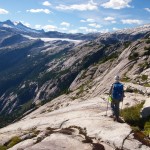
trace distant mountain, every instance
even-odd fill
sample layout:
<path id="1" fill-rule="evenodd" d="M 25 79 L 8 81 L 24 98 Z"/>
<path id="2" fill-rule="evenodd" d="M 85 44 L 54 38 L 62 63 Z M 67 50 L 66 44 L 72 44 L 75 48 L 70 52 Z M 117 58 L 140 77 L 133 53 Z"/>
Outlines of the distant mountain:
<path id="1" fill-rule="evenodd" d="M 29 39 L 22 36 L 23 35 L 18 34 L 14 34 L 14 35 L 7 36 L 6 38 L 2 39 L 1 43 L 0 41 L 0 45 L 1 47 L 8 46 L 12 46 L 13 44 L 17 44 L 23 42 L 30 40 Z"/>
<path id="2" fill-rule="evenodd" d="M 129 59 L 130 66 L 138 61 L 138 65 L 134 68 L 132 76 L 135 82 L 137 80 L 142 83 L 140 76 L 141 70 L 146 69 L 149 65 L 149 46 L 150 26 L 144 26 L 132 29 L 123 30 L 111 33 L 107 33 L 103 34 L 99 33 L 81 34 L 69 34 L 57 32 L 50 32 L 36 31 L 29 28 L 20 23 L 14 23 L 8 20 L 0 23 L 0 114 L 4 116 L 10 115 L 11 119 L 7 123 L 17 118 L 30 109 L 34 109 L 37 102 L 45 103 L 62 94 L 77 90 L 82 91 L 82 87 L 88 83 L 92 83 L 96 82 L 95 78 L 99 75 L 99 79 L 103 79 L 109 72 L 117 64 L 123 59 Z M 68 39 L 78 40 L 80 42 L 70 41 Z M 124 79 L 128 73 L 124 71 Z M 101 91 L 106 90 L 105 86 Z M 4 123 L 0 125 L 5 126 L 5 120 Z M 134 72 L 137 76 L 137 79 L 134 75 Z M 43 41 L 42 38 L 48 39 Z M 143 69 L 139 67 L 143 65 Z M 130 48 L 126 50 L 130 45 Z M 76 97 L 78 97 L 79 93 Z"/>
<path id="3" fill-rule="evenodd" d="M 6 28 L 13 31 L 14 29 L 14 31 L 23 32 L 23 33 L 25 32 L 29 33 L 28 32 L 38 33 L 42 33 L 45 31 L 41 30 L 38 30 L 32 29 L 24 25 L 20 22 L 13 22 L 9 20 L 2 22 L 0 22 L 0 27 L 7 29 Z"/>
<path id="4" fill-rule="evenodd" d="M 46 32 L 45 35 L 50 38 L 65 38 L 77 40 L 92 40 L 96 39 L 99 35 L 99 33 L 85 34 L 80 33 L 72 34 L 63 33 L 55 31 L 48 31 L 50 32 Z"/>
<path id="5" fill-rule="evenodd" d="M 99 34 L 81 34 L 83 33 L 71 34 L 63 33 L 55 31 L 44 32 L 44 30 L 38 30 L 32 29 L 24 25 L 20 22 L 13 22 L 9 20 L 2 22 L 0 22 L 0 31 L 3 32 L 3 35 L 7 33 L 12 34 L 18 34 L 29 35 L 33 37 L 39 37 L 56 38 L 66 38 L 76 40 L 93 40 L 97 38 Z"/>

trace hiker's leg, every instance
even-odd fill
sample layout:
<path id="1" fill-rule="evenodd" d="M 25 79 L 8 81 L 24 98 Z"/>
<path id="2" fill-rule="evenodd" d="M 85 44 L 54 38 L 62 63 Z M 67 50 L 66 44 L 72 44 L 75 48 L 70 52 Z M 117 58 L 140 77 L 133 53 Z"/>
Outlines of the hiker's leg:
<path id="1" fill-rule="evenodd" d="M 115 114 L 115 104 L 112 100 L 111 103 L 111 107 L 113 117 Z"/>
<path id="2" fill-rule="evenodd" d="M 115 112 L 116 120 L 120 119 L 119 118 L 119 101 L 116 101 L 115 106 Z"/>

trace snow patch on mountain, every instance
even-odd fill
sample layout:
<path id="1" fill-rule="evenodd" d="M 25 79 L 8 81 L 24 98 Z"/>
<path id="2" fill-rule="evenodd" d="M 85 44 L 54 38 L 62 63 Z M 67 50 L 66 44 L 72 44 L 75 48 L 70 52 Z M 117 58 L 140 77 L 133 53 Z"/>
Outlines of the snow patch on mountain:
<path id="1" fill-rule="evenodd" d="M 63 41 L 67 41 L 76 43 L 77 44 L 82 42 L 84 40 L 74 40 L 66 38 L 37 38 L 25 35 L 22 35 L 22 36 L 27 38 L 30 39 L 37 40 L 35 39 L 40 39 L 45 42 L 55 41 L 59 41 L 59 40 Z"/>

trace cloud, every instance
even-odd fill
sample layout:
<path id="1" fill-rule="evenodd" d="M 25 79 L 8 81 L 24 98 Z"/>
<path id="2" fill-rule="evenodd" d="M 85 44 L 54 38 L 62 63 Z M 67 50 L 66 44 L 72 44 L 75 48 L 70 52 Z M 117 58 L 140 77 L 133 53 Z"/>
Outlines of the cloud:
<path id="1" fill-rule="evenodd" d="M 67 32 L 74 34 L 74 33 L 78 33 L 80 32 L 76 29 L 72 30 L 70 30 Z"/>
<path id="2" fill-rule="evenodd" d="M 142 20 L 130 19 L 125 19 L 120 21 L 124 24 L 142 24 Z"/>
<path id="3" fill-rule="evenodd" d="M 57 27 L 53 25 L 46 25 L 42 27 L 44 30 L 49 31 L 56 31 Z"/>
<path id="4" fill-rule="evenodd" d="M 103 26 L 96 24 L 98 23 L 92 23 L 88 25 L 95 28 L 101 28 Z"/>
<path id="5" fill-rule="evenodd" d="M 113 17 L 107 17 L 103 19 L 106 21 L 114 21 L 116 19 Z"/>
<path id="6" fill-rule="evenodd" d="M 146 11 L 150 12 L 150 8 L 145 8 Z"/>
<path id="7" fill-rule="evenodd" d="M 80 20 L 80 22 L 95 22 L 95 20 L 90 18 L 89 18 L 85 20 Z"/>
<path id="8" fill-rule="evenodd" d="M 87 33 L 92 32 L 98 32 L 97 29 L 93 29 L 86 27 L 79 27 L 79 30 L 84 30 L 84 32 L 89 32 Z"/>
<path id="9" fill-rule="evenodd" d="M 7 10 L 0 8 L 0 14 L 8 14 L 9 12 Z"/>
<path id="10" fill-rule="evenodd" d="M 44 6 L 51 6 L 51 3 L 48 1 L 46 1 L 42 3 Z"/>
<path id="11" fill-rule="evenodd" d="M 43 27 L 40 25 L 35 25 L 36 30 L 37 29 L 41 29 Z"/>
<path id="12" fill-rule="evenodd" d="M 15 21 L 14 23 L 13 21 L 14 25 L 19 25 L 17 24 L 21 23 L 27 27 L 31 27 L 30 23 L 22 21 Z"/>
<path id="13" fill-rule="evenodd" d="M 102 33 L 106 33 L 109 32 L 109 29 L 104 29 L 99 31 Z"/>
<path id="14" fill-rule="evenodd" d="M 58 29 L 57 26 L 51 25 L 47 25 L 43 26 L 39 24 L 38 24 L 34 26 L 36 27 L 34 28 L 39 29 L 44 29 L 46 31 L 56 31 Z"/>
<path id="15" fill-rule="evenodd" d="M 27 22 L 23 22 L 21 23 L 28 27 L 31 27 L 30 23 Z"/>
<path id="16" fill-rule="evenodd" d="M 113 31 L 121 30 L 119 28 L 113 27 Z"/>
<path id="17" fill-rule="evenodd" d="M 112 23 L 116 23 L 115 18 L 113 17 L 107 17 L 103 19 L 106 21 L 110 21 Z"/>
<path id="18" fill-rule="evenodd" d="M 27 12 L 35 13 L 39 13 L 44 12 L 42 13 L 50 14 L 52 12 L 48 9 L 29 9 L 31 10 L 27 10 Z"/>
<path id="19" fill-rule="evenodd" d="M 132 7 L 128 4 L 133 0 L 110 0 L 107 2 L 102 4 L 101 6 L 105 8 L 119 9 L 125 8 L 128 7 Z"/>
<path id="20" fill-rule="evenodd" d="M 60 25 L 68 27 L 70 26 L 70 23 L 66 22 L 62 22 Z"/>
<path id="21" fill-rule="evenodd" d="M 62 10 L 72 10 L 85 11 L 90 10 L 90 11 L 99 9 L 98 8 L 98 4 L 93 2 L 93 0 L 90 1 L 86 4 L 76 4 L 68 6 L 66 5 L 60 5 L 56 7 L 57 9 Z"/>
<path id="22" fill-rule="evenodd" d="M 66 28 L 59 28 L 59 30 L 65 31 L 69 30 Z"/>

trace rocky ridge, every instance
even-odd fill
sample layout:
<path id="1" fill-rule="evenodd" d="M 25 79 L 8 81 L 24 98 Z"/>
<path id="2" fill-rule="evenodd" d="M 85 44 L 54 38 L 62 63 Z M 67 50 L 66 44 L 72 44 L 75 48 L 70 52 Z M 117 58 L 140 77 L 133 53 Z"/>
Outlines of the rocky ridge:
<path id="1" fill-rule="evenodd" d="M 15 136 L 20 137 L 21 141 L 9 150 L 23 149 L 27 150 L 57 149 L 83 149 L 87 150 L 104 149 L 108 150 L 119 149 L 143 149 L 145 150 L 150 148 L 142 144 L 142 143 L 135 139 L 134 134 L 131 129 L 130 126 L 125 123 L 121 124 L 112 120 L 114 119 L 107 117 L 112 113 L 109 109 L 106 114 L 107 102 L 107 95 L 103 95 L 89 99 L 84 100 L 80 98 L 75 100 L 70 99 L 70 95 L 63 95 L 46 104 L 30 114 L 26 116 L 19 121 L 0 130 L 0 143 L 4 145 L 9 142 L 11 138 Z M 123 104 L 123 107 L 134 105 L 142 101 L 146 98 L 138 93 L 135 100 L 135 94 L 127 94 Z"/>
<path id="2" fill-rule="evenodd" d="M 46 67 L 44 71 L 40 73 L 38 77 L 41 77 L 48 73 L 48 78 L 42 82 L 41 86 L 31 80 L 29 86 L 36 91 L 33 100 L 39 108 L 27 115 L 25 113 L 23 118 L 16 122 L 4 128 L 0 129 L 0 144 L 9 147 L 9 144 L 14 136 L 17 136 L 19 143 L 9 149 L 27 149 L 31 150 L 44 149 L 85 149 L 89 150 L 104 149 L 123 149 L 128 150 L 133 149 L 149 149 L 149 147 L 145 145 L 140 141 L 136 139 L 135 135 L 130 126 L 125 123 L 119 124 L 108 117 L 111 113 L 109 107 L 109 111 L 106 111 L 107 107 L 107 94 L 114 77 L 117 74 L 121 76 L 121 80 L 125 87 L 125 97 L 122 108 L 129 107 L 146 100 L 150 94 L 150 68 L 149 70 L 150 63 L 149 46 L 150 48 L 149 35 L 149 31 L 147 28 L 142 37 L 130 42 L 125 40 L 123 41 L 111 41 L 113 38 L 113 34 L 105 37 L 107 38 L 99 37 L 98 39 L 91 41 L 85 41 L 76 45 L 73 44 L 75 43 L 56 41 L 45 43 L 41 43 L 40 47 L 38 46 L 38 51 L 34 51 L 34 46 L 30 52 L 30 56 L 35 56 L 39 53 L 44 52 L 50 57 L 61 53 L 62 58 L 58 57 L 46 62 Z M 18 95 L 11 92 L 9 96 L 1 95 L 1 101 L 9 106 L 9 100 L 13 101 Z M 41 101 L 46 99 L 59 92 L 61 96 L 42 106 L 40 106 Z M 61 95 L 61 89 L 67 89 L 66 94 Z M 25 81 L 24 84 L 19 84 L 20 88 L 24 89 L 26 86 Z M 14 101 L 14 109 L 16 103 Z"/>

